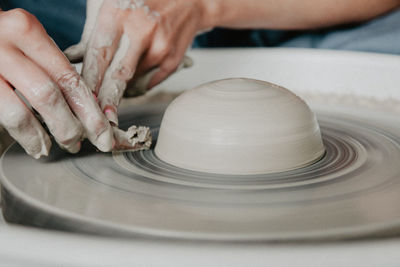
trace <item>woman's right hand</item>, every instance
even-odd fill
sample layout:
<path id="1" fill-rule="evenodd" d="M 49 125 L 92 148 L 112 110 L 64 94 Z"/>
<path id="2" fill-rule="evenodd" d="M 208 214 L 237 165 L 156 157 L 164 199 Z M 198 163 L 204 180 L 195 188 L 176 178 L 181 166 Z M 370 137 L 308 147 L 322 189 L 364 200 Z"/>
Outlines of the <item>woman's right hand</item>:
<path id="1" fill-rule="evenodd" d="M 21 9 L 15 9 L 8 11 L 0 11 L 0 123 L 9 133 L 30 155 L 36 158 L 48 154 L 51 144 L 49 136 L 29 106 L 40 114 L 50 133 L 61 147 L 72 153 L 78 152 L 80 148 L 80 141 L 86 136 L 100 151 L 110 151 L 115 144 L 112 127 L 102 113 L 91 92 L 74 68 L 49 36 L 38 20 L 28 12 Z M 24 103 L 19 94 L 23 96 L 28 104 Z"/>

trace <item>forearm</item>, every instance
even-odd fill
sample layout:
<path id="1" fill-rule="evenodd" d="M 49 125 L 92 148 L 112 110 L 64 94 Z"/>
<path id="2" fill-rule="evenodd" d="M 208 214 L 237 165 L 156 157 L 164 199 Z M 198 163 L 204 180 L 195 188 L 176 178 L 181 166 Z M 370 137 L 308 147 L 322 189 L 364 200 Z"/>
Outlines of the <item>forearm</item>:
<path id="1" fill-rule="evenodd" d="M 319 28 L 341 24 L 354 23 L 364 21 L 373 18 L 396 8 L 400 6 L 400 0 L 355 0 L 351 1 L 345 0 L 302 0 L 304 1 L 293 0 L 204 0 L 206 4 L 206 10 L 209 27 L 250 28 L 279 29 L 288 29 L 295 30 Z"/>

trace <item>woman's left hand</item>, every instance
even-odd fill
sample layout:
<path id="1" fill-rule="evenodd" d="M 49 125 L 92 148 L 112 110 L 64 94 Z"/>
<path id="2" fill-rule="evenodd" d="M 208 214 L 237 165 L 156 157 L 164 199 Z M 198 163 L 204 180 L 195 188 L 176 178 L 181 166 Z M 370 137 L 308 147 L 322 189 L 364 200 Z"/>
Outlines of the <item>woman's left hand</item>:
<path id="1" fill-rule="evenodd" d="M 152 75 L 147 88 L 153 87 L 165 79 L 178 68 L 188 47 L 197 33 L 208 28 L 205 0 L 88 0 L 86 25 L 80 43 L 67 49 L 65 53 L 71 61 L 76 61 L 84 57 L 82 75 L 88 86 L 94 91 L 98 98 L 100 106 L 106 116 L 113 124 L 118 125 L 117 112 L 117 107 L 129 81 L 151 71 Z"/>

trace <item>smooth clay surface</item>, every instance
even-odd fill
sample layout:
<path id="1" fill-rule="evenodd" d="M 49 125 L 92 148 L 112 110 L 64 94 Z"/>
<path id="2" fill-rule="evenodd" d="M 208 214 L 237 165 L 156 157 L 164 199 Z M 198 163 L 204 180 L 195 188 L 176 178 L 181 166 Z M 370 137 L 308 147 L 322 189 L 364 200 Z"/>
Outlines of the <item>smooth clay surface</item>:
<path id="1" fill-rule="evenodd" d="M 162 160 L 168 163 L 179 167 L 196 171 L 226 174 L 256 174 L 280 172 L 295 169 L 311 164 L 321 158 L 325 150 L 323 145 L 319 126 L 314 114 L 303 100 L 285 88 L 266 82 L 252 79 L 236 78 L 210 82 L 186 91 L 171 103 L 164 114 L 155 151 L 156 155 Z"/>

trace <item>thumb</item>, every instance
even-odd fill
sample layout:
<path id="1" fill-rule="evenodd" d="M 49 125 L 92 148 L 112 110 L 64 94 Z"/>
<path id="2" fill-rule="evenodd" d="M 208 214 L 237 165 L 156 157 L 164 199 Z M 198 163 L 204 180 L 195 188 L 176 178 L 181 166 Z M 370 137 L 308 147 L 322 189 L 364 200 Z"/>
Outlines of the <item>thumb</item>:
<path id="1" fill-rule="evenodd" d="M 71 62 L 81 62 L 85 53 L 85 51 L 89 42 L 90 37 L 95 27 L 97 17 L 103 2 L 102 0 L 88 0 L 87 3 L 86 19 L 80 42 L 67 48 L 64 53 Z"/>
<path id="2" fill-rule="evenodd" d="M 84 59 L 83 58 L 86 48 L 86 44 L 85 46 L 82 42 L 79 42 L 78 44 L 70 46 L 65 50 L 64 51 L 65 56 L 70 60 L 68 61 L 74 62 L 72 63 L 80 62 Z"/>

